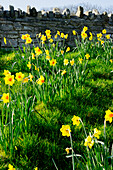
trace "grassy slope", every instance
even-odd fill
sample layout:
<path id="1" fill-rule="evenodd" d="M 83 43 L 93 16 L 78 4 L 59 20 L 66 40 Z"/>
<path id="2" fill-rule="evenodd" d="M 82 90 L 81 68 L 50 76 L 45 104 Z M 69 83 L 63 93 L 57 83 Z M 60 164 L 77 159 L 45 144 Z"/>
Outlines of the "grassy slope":
<path id="1" fill-rule="evenodd" d="M 63 169 L 64 170 L 68 168 L 71 169 L 71 159 L 65 158 L 66 154 L 65 149 L 66 147 L 70 147 L 70 143 L 68 137 L 62 137 L 60 130 L 62 124 L 68 124 L 72 126 L 72 135 L 74 148 L 76 153 L 85 154 L 85 148 L 83 145 L 85 137 L 82 127 L 77 128 L 73 127 L 71 119 L 72 119 L 73 115 L 78 115 L 83 121 L 86 127 L 87 132 L 88 132 L 96 127 L 103 132 L 103 125 L 105 110 L 109 109 L 113 110 L 113 73 L 110 72 L 113 70 L 113 64 L 111 63 L 106 64 L 105 62 L 100 59 L 93 59 L 89 61 L 87 68 L 90 70 L 87 76 L 85 83 L 82 88 L 80 87 L 76 88 L 71 98 L 70 99 L 68 94 L 63 99 L 58 99 L 54 102 L 48 103 L 48 105 L 44 105 L 43 103 L 36 103 L 35 109 L 36 107 L 37 112 L 33 112 L 30 123 L 31 129 L 30 127 L 29 133 L 24 141 L 20 139 L 16 145 L 18 149 L 15 153 L 15 157 L 13 161 L 15 165 L 24 169 L 33 169 L 34 165 L 38 165 L 40 169 L 46 170 L 47 169 L 55 169 L 52 162 L 52 157 L 53 157 L 59 169 Z M 4 82 L 2 73 L 4 69 L 9 69 L 14 61 L 14 59 L 6 61 L 6 56 L 11 57 L 14 55 L 11 53 L 8 54 L 3 51 L 2 54 L 0 52 L 0 81 Z M 107 137 L 110 146 L 110 143 L 113 139 L 113 130 L 108 122 L 107 124 Z M 100 138 L 103 139 L 103 133 Z M 4 165 L 2 161 L 1 166 Z"/>

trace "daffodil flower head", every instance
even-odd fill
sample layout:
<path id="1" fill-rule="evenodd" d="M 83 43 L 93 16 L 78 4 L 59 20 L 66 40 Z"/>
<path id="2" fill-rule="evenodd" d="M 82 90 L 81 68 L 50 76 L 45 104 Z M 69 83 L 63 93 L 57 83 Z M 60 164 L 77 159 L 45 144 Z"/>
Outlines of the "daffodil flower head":
<path id="1" fill-rule="evenodd" d="M 71 129 L 70 131 L 70 126 L 68 125 L 62 125 L 62 128 L 59 130 L 62 132 L 62 136 L 66 136 L 69 137 L 70 135 Z"/>
<path id="2" fill-rule="evenodd" d="M 80 117 L 74 115 L 72 119 L 73 123 L 73 125 L 75 125 L 79 126 L 80 122 Z"/>

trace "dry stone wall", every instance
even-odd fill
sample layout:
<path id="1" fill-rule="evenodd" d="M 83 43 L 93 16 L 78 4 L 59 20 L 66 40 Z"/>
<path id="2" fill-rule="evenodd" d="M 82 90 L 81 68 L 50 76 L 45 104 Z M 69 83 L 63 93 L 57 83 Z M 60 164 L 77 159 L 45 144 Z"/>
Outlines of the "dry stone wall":
<path id="1" fill-rule="evenodd" d="M 99 14 L 98 10 L 95 9 L 91 11 L 85 11 L 84 13 L 84 9 L 80 6 L 79 6 L 77 11 L 75 14 L 71 14 L 69 9 L 66 8 L 62 13 L 61 13 L 59 8 L 53 8 L 53 11 L 47 11 L 41 10 L 43 11 L 37 11 L 34 7 L 32 8 L 29 6 L 27 6 L 27 12 L 22 11 L 21 9 L 15 10 L 13 6 L 9 6 L 9 10 L 4 10 L 4 7 L 0 5 L 0 47 L 5 48 L 11 48 L 12 46 L 15 48 L 22 47 L 23 41 L 21 38 L 22 34 L 30 34 L 31 38 L 32 38 L 34 43 L 36 44 L 37 43 L 36 36 L 39 32 L 45 33 L 45 29 L 50 29 L 53 35 L 57 32 L 57 30 L 66 34 L 67 34 L 68 32 L 69 36 L 67 41 L 69 45 L 74 45 L 74 37 L 72 33 L 72 30 L 76 30 L 79 35 L 85 25 L 86 26 L 87 26 L 89 31 L 93 32 L 94 33 L 98 33 L 102 31 L 102 29 L 106 29 L 108 34 L 110 34 L 112 38 L 113 36 L 113 14 L 107 14 L 107 12 L 102 13 L 104 14 Z M 5 46 L 3 39 L 5 36 L 8 42 Z"/>

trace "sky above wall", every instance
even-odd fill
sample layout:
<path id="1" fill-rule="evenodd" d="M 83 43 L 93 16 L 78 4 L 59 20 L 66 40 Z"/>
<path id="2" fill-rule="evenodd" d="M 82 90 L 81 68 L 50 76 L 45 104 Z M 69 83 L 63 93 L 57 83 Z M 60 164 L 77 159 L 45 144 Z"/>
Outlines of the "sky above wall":
<path id="1" fill-rule="evenodd" d="M 88 3 L 88 4 L 100 6 L 104 8 L 113 6 L 113 0 L 0 0 L 0 5 L 4 6 L 4 9 L 7 10 L 9 9 L 9 5 L 13 5 L 15 8 L 15 9 L 19 8 L 23 10 L 23 11 L 27 11 L 27 5 L 31 5 L 29 6 L 34 7 L 38 10 L 41 10 L 42 8 L 57 7 L 64 7 L 64 6 L 68 7 L 68 5 L 77 5 L 83 2 L 84 3 Z"/>

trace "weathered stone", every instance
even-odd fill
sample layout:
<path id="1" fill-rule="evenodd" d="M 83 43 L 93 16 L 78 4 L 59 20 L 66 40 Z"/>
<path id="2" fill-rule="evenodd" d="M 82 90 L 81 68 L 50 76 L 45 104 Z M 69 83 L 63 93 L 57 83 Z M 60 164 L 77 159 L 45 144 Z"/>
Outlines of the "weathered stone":
<path id="1" fill-rule="evenodd" d="M 14 13 L 15 15 L 14 11 L 14 7 L 10 5 L 9 6 L 10 16 L 13 17 L 14 17 Z"/>
<path id="2" fill-rule="evenodd" d="M 27 8 L 27 14 L 30 15 L 31 6 L 28 5 Z"/>
<path id="3" fill-rule="evenodd" d="M 90 20 L 94 20 L 96 17 L 94 13 L 91 13 L 89 17 Z"/>
<path id="4" fill-rule="evenodd" d="M 42 12 L 40 11 L 37 12 L 37 17 L 40 18 L 42 18 Z"/>
<path id="5" fill-rule="evenodd" d="M 4 10 L 4 16 L 7 18 L 11 17 L 10 16 L 10 11 L 6 10 L 5 12 Z"/>
<path id="6" fill-rule="evenodd" d="M 54 18 L 55 15 L 54 15 L 53 11 L 49 11 L 48 10 L 47 15 L 49 18 Z"/>
<path id="7" fill-rule="evenodd" d="M 18 18 L 19 17 L 19 13 L 16 9 L 15 11 L 15 17 Z"/>
<path id="8" fill-rule="evenodd" d="M 26 17 L 26 13 L 27 12 L 23 11 L 22 16 L 24 19 Z"/>
<path id="9" fill-rule="evenodd" d="M 4 11 L 4 7 L 0 5 L 0 11 Z"/>
<path id="10" fill-rule="evenodd" d="M 1 29 L 5 31 L 5 30 L 9 31 L 13 30 L 13 26 L 8 24 L 9 25 L 3 24 L 2 23 L 2 28 Z"/>
<path id="11" fill-rule="evenodd" d="M 63 14 L 66 18 L 70 18 L 70 10 L 67 8 L 65 8 L 62 13 L 62 16 Z"/>
<path id="12" fill-rule="evenodd" d="M 82 16 L 83 18 L 83 7 L 80 6 L 79 5 L 76 13 L 76 16 L 81 18 Z"/>
<path id="13" fill-rule="evenodd" d="M 92 11 L 85 11 L 85 13 L 84 14 L 88 16 L 90 16 L 92 13 Z"/>
<path id="14" fill-rule="evenodd" d="M 34 6 L 30 11 L 30 16 L 35 17 L 37 16 L 37 12 Z"/>
<path id="15" fill-rule="evenodd" d="M 102 19 L 107 22 L 108 22 L 109 19 L 108 16 L 107 12 L 103 12 L 102 15 Z"/>
<path id="16" fill-rule="evenodd" d="M 53 13 L 57 13 L 55 12 L 60 13 L 60 9 L 58 8 L 53 8 Z"/>
<path id="17" fill-rule="evenodd" d="M 42 15 L 43 18 L 47 18 L 47 12 L 44 10 L 41 11 Z"/>
<path id="18" fill-rule="evenodd" d="M 18 10 L 18 14 L 20 18 L 22 15 L 22 11 L 19 7 Z"/>
<path id="19" fill-rule="evenodd" d="M 4 15 L 4 11 L 0 11 L 0 17 L 3 17 Z"/>
<path id="20" fill-rule="evenodd" d="M 97 9 L 93 9 L 92 12 L 93 14 L 98 15 L 99 15 L 99 11 Z"/>

